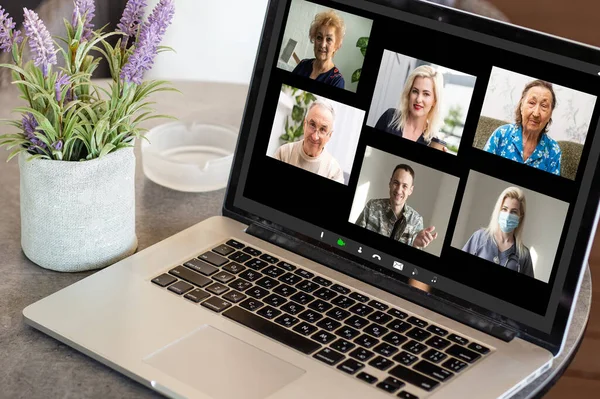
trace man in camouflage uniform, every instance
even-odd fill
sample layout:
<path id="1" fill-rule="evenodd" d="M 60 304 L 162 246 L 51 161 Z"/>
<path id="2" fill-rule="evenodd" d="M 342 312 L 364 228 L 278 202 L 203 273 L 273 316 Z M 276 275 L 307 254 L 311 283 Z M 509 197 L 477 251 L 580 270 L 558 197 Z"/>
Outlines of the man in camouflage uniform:
<path id="1" fill-rule="evenodd" d="M 424 229 L 422 216 L 411 207 L 406 204 L 408 197 L 413 193 L 415 172 L 409 165 L 401 164 L 395 167 L 389 183 L 389 198 L 369 200 L 355 224 L 367 229 L 389 237 L 397 241 L 422 249 L 428 246 L 437 236 L 437 232 L 433 233 L 434 225 Z"/>

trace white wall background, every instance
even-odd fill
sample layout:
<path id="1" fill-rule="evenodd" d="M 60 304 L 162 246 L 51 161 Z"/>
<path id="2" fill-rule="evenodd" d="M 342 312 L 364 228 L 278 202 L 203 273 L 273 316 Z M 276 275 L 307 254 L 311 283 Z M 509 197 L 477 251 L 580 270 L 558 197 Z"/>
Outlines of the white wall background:
<path id="1" fill-rule="evenodd" d="M 571 141 L 584 144 L 595 104 L 596 97 L 586 93 L 579 92 L 569 88 L 552 84 L 556 95 L 557 105 L 552 114 L 553 121 L 548 133 L 553 139 Z M 499 68 L 493 67 L 481 113 L 481 115 L 513 123 L 515 109 L 520 99 L 523 88 L 530 82 L 538 78 L 523 75 Z"/>
<path id="2" fill-rule="evenodd" d="M 356 92 L 357 84 L 350 81 L 354 71 L 362 67 L 364 59 L 356 43 L 360 37 L 370 37 L 372 21 L 355 15 L 335 10 L 343 19 L 346 26 L 346 34 L 342 46 L 334 56 L 333 61 L 344 77 L 346 90 Z M 317 13 L 329 10 L 331 8 L 300 0 L 292 0 L 287 24 L 284 33 L 279 56 L 290 38 L 298 42 L 294 50 L 300 59 L 314 58 L 314 47 L 309 38 L 309 31 L 310 25 Z M 292 56 L 287 64 L 280 60 L 277 67 L 291 71 L 297 65 Z"/>
<path id="3" fill-rule="evenodd" d="M 456 194 L 459 179 L 455 177 L 411 161 L 376 149 L 371 147 L 367 147 L 360 175 L 349 218 L 350 223 L 355 223 L 366 203 L 369 199 L 389 198 L 389 182 L 396 165 L 403 163 L 410 165 L 415 171 L 414 189 L 412 194 L 408 199 L 406 203 L 414 209 L 423 217 L 424 227 L 434 226 L 439 237 L 423 250 L 434 255 L 440 256 L 448 226 L 448 222 Z"/>
<path id="4" fill-rule="evenodd" d="M 242 83 L 249 83 L 253 67 L 268 0 L 241 0 L 225 1 L 203 0 L 175 0 L 175 13 L 172 25 L 167 29 L 165 37 L 161 44 L 175 49 L 176 53 L 170 52 L 159 54 L 152 70 L 145 76 L 150 79 L 157 78 L 175 80 L 197 80 Z M 147 15 L 159 1 L 157 0 L 148 0 Z"/>
<path id="5" fill-rule="evenodd" d="M 568 204 L 545 195 L 517 186 L 524 191 L 527 203 L 525 226 L 523 232 L 523 242 L 529 248 L 532 258 L 535 278 L 544 282 L 548 282 L 568 209 Z M 477 230 L 488 225 L 494 207 L 498 197 L 504 189 L 514 185 L 471 170 L 468 180 L 451 245 L 461 250 L 471 235 Z"/>
<path id="6" fill-rule="evenodd" d="M 334 128 L 332 136 L 325 148 L 338 162 L 344 173 L 345 184 L 347 184 L 352 167 L 361 130 L 365 115 L 364 111 L 317 95 L 313 93 L 318 99 L 324 99 L 333 105 L 335 115 Z M 280 91 L 280 95 L 275 117 L 267 150 L 267 155 L 272 157 L 277 149 L 286 142 L 279 138 L 285 131 L 285 121 L 291 114 L 294 101 L 289 93 L 285 91 Z"/>
<path id="7" fill-rule="evenodd" d="M 388 109 L 398 107 L 405 82 L 411 71 L 419 65 L 426 64 L 433 66 L 444 74 L 444 92 L 441 110 L 444 119 L 452 107 L 460 106 L 462 110 L 461 123 L 464 125 L 470 104 L 476 77 L 457 71 L 390 51 L 385 49 L 383 56 L 366 124 L 373 127 L 382 114 Z M 437 135 L 441 138 L 447 140 L 449 144 L 459 146 L 462 133 L 462 127 L 456 127 L 453 133 L 454 139 L 441 133 Z M 448 78 L 450 74 L 461 77 L 468 86 L 452 84 Z M 448 132 L 452 129 L 443 127 L 442 129 Z"/>

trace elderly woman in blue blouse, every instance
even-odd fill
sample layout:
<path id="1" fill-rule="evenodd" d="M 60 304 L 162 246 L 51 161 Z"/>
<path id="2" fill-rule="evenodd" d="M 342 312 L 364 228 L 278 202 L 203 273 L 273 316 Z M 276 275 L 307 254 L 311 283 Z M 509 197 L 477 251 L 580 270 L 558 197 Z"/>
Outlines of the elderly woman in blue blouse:
<path id="1" fill-rule="evenodd" d="M 464 251 L 530 277 L 534 277 L 533 265 L 528 248 L 523 244 L 522 235 L 526 213 L 526 201 L 523 191 L 516 187 L 509 187 L 502 192 L 498 198 L 489 223 L 488 227 L 480 229 L 471 236 L 463 248 Z"/>
<path id="2" fill-rule="evenodd" d="M 486 151 L 560 176 L 561 162 L 561 150 L 557 142 L 546 134 L 552 121 L 552 113 L 556 106 L 556 97 L 551 83 L 540 80 L 535 80 L 526 85 L 522 93 L 521 98 L 515 111 L 516 123 L 501 126 L 494 131 L 488 140 L 483 151 Z"/>
<path id="3" fill-rule="evenodd" d="M 332 59 L 341 46 L 345 35 L 345 24 L 342 18 L 333 10 L 317 13 L 311 25 L 309 31 L 309 37 L 314 46 L 314 52 L 315 58 L 308 58 L 301 61 L 291 73 L 307 77 L 326 84 L 343 89 L 345 86 L 345 82 L 341 73 L 334 63 Z"/>

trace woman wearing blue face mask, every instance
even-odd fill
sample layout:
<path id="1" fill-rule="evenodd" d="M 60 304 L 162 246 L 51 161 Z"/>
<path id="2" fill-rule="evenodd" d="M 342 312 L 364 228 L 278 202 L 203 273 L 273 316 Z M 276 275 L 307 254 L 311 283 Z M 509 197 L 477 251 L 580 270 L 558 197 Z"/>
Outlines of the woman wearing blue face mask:
<path id="1" fill-rule="evenodd" d="M 516 187 L 509 187 L 502 192 L 498 198 L 488 226 L 477 231 L 471 236 L 463 248 L 467 252 L 512 270 L 534 277 L 533 265 L 529 251 L 522 241 L 522 234 L 526 212 L 526 201 L 523 191 Z"/>

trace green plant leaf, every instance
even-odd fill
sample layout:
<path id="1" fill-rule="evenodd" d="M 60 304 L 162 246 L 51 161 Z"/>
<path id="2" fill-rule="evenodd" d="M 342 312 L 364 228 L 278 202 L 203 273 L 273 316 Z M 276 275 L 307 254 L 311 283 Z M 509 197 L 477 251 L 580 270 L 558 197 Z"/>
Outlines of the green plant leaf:
<path id="1" fill-rule="evenodd" d="M 369 37 L 361 37 L 357 40 L 356 47 L 362 48 L 366 48 L 368 45 Z"/>
<path id="2" fill-rule="evenodd" d="M 295 122 L 299 122 L 303 120 L 304 116 L 304 108 L 301 107 L 297 105 L 294 105 L 292 111 L 292 118 Z"/>
<path id="3" fill-rule="evenodd" d="M 362 68 L 360 68 L 353 72 L 351 79 L 351 82 L 354 83 L 358 82 L 359 81 L 361 76 Z"/>

